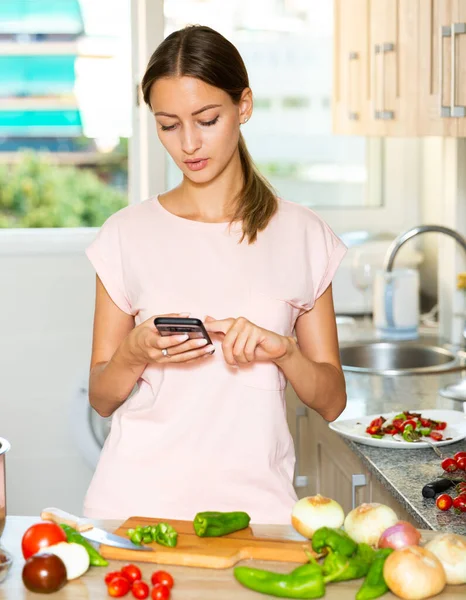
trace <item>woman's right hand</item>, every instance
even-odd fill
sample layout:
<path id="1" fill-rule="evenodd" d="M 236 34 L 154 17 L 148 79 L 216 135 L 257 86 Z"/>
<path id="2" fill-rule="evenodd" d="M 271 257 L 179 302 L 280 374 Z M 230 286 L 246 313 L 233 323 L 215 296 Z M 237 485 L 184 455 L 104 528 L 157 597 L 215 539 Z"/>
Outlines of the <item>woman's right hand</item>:
<path id="1" fill-rule="evenodd" d="M 193 361 L 203 357 L 212 355 L 214 351 L 213 345 L 208 345 L 204 338 L 189 339 L 188 334 L 180 335 L 160 336 L 154 324 L 155 315 L 134 328 L 125 340 L 128 359 L 135 366 L 153 364 L 181 363 Z M 182 317 L 187 315 L 182 313 L 176 314 L 156 315 L 166 317 Z M 163 353 L 164 349 L 168 351 L 168 356 Z"/>

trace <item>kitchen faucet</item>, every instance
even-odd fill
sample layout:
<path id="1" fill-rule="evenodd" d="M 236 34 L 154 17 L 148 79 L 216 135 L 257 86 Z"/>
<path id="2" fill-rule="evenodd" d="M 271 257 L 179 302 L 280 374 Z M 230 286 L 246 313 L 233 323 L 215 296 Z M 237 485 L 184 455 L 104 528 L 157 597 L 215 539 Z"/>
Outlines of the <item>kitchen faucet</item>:
<path id="1" fill-rule="evenodd" d="M 392 271 L 395 258 L 400 249 L 408 240 L 417 236 L 423 233 L 433 232 L 442 233 L 455 239 L 463 249 L 466 256 L 466 239 L 460 234 L 454 230 L 443 226 L 435 225 L 420 225 L 413 228 L 398 236 L 389 247 L 385 256 L 383 268 L 388 272 Z"/>
<path id="2" fill-rule="evenodd" d="M 462 248 L 466 254 L 466 240 L 461 234 L 454 230 L 443 226 L 435 225 L 420 225 L 413 228 L 398 236 L 392 243 L 388 249 L 384 259 L 383 267 L 386 272 L 391 272 L 393 268 L 395 257 L 402 246 L 409 240 L 423 233 L 433 232 L 442 233 L 454 239 Z M 444 397 L 460 401 L 466 402 L 466 379 L 462 379 L 458 383 L 449 385 L 439 390 L 439 394 Z M 466 340 L 466 324 L 463 332 L 463 336 Z"/>

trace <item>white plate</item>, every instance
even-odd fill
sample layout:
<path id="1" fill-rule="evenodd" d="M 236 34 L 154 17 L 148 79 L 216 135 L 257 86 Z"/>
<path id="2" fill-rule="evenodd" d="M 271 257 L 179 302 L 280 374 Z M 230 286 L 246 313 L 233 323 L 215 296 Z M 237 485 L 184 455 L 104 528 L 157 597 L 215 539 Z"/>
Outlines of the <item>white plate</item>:
<path id="1" fill-rule="evenodd" d="M 425 442 L 418 442 L 394 441 L 390 435 L 386 435 L 383 439 L 372 438 L 365 430 L 372 420 L 381 416 L 389 419 L 393 417 L 401 411 L 388 413 L 371 415 L 358 418 L 338 420 L 329 424 L 330 429 L 347 438 L 364 445 L 386 448 L 413 449 L 427 448 L 430 446 Z M 440 432 L 444 437 L 453 438 L 449 440 L 435 441 L 430 438 L 429 439 L 434 445 L 439 446 L 451 444 L 466 438 L 466 417 L 465 413 L 459 411 L 435 409 L 427 410 L 416 409 L 411 412 L 421 413 L 423 417 L 439 421 L 447 421 L 447 428 Z"/>

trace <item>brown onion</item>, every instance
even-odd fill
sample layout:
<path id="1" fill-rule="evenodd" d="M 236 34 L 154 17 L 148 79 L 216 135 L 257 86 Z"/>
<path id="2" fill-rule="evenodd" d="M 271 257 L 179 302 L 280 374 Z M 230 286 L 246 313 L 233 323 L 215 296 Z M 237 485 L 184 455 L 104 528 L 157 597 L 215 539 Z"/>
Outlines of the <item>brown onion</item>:
<path id="1" fill-rule="evenodd" d="M 411 523 L 404 521 L 398 521 L 397 523 L 384 531 L 380 537 L 378 544 L 378 548 L 390 548 L 397 550 L 409 546 L 414 546 L 419 544 L 421 537 L 420 533 Z"/>
<path id="2" fill-rule="evenodd" d="M 366 543 L 372 546 L 376 546 L 382 533 L 388 528 L 397 523 L 398 517 L 394 511 L 388 506 L 378 503 L 364 503 L 357 507 L 347 514 L 344 523 L 344 528 L 347 534 L 357 543 Z"/>
<path id="3" fill-rule="evenodd" d="M 445 571 L 448 584 L 458 585 L 466 583 L 466 537 L 455 534 L 447 533 L 437 536 L 426 544 L 425 548 L 434 554 L 442 564 Z"/>
<path id="4" fill-rule="evenodd" d="M 335 500 L 318 495 L 303 498 L 297 501 L 293 508 L 291 518 L 293 527 L 303 536 L 311 539 L 315 531 L 321 527 L 340 528 L 344 521 L 344 512 L 341 506 Z"/>
<path id="5" fill-rule="evenodd" d="M 417 546 L 410 546 L 393 552 L 387 558 L 384 565 L 383 576 L 388 587 L 394 594 L 405 600 L 421 600 L 434 596 L 442 591 L 446 584 L 446 575 L 442 565 L 435 555 L 424 548 Z"/>

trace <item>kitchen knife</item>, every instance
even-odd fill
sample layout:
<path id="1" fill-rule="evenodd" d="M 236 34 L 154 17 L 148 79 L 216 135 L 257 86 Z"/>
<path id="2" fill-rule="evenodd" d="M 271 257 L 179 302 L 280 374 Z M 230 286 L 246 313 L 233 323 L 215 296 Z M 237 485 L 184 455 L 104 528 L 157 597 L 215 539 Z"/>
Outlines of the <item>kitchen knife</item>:
<path id="1" fill-rule="evenodd" d="M 153 551 L 153 548 L 146 546 L 140 546 L 133 543 L 128 539 L 108 532 L 102 529 L 96 527 L 88 520 L 77 517 L 58 508 L 47 508 L 42 510 L 41 515 L 41 519 L 54 522 L 58 524 L 66 524 L 76 529 L 83 537 L 92 542 L 120 548 L 141 551 Z"/>
<path id="2" fill-rule="evenodd" d="M 438 494 L 444 492 L 456 484 L 465 480 L 462 478 L 454 478 L 440 477 L 425 485 L 422 489 L 422 496 L 426 498 L 434 498 Z"/>

